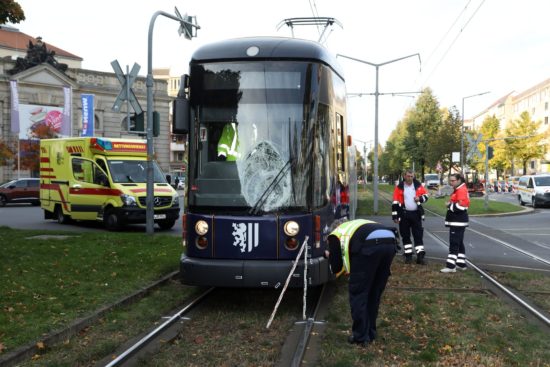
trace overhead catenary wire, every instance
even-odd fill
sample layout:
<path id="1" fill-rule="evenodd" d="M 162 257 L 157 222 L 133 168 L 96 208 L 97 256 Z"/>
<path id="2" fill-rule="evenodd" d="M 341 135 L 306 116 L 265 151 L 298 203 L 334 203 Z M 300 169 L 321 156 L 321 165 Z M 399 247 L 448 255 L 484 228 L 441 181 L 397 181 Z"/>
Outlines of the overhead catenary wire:
<path id="1" fill-rule="evenodd" d="M 431 71 L 421 84 L 421 85 L 425 85 L 441 64 L 449 52 L 463 32 L 477 13 L 483 4 L 484 4 L 485 0 L 482 0 L 478 6 L 464 24 L 460 29 L 443 54 L 439 60 L 432 69 Z"/>
<path id="2" fill-rule="evenodd" d="M 436 52 L 453 29 L 459 20 L 463 15 L 467 9 L 472 0 L 468 0 L 467 4 L 465 6 L 456 18 L 449 28 L 441 38 L 440 40 L 432 52 L 431 52 L 426 61 L 426 65 L 430 65 L 429 64 L 432 58 Z"/>

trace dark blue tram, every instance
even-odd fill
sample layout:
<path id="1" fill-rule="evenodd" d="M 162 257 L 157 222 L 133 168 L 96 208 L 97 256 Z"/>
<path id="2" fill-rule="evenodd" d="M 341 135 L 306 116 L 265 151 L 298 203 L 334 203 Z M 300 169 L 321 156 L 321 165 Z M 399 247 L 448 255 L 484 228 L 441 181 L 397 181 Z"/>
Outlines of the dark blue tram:
<path id="1" fill-rule="evenodd" d="M 174 133 L 188 133 L 188 208 L 183 220 L 183 242 L 186 249 L 180 260 L 183 284 L 231 287 L 275 287 L 284 283 L 300 248 L 308 235 L 308 285 L 319 285 L 333 278 L 327 260 L 323 257 L 328 233 L 341 222 L 354 215 L 355 198 L 350 187 L 355 168 L 352 162 L 354 155 L 348 153 L 350 142 L 346 127 L 345 83 L 342 72 L 333 55 L 318 43 L 290 38 L 261 37 L 229 40 L 203 46 L 194 53 L 190 65 L 190 75 L 182 79 L 182 86 L 174 108 Z M 303 286 L 303 260 L 301 260 L 289 286 Z"/>

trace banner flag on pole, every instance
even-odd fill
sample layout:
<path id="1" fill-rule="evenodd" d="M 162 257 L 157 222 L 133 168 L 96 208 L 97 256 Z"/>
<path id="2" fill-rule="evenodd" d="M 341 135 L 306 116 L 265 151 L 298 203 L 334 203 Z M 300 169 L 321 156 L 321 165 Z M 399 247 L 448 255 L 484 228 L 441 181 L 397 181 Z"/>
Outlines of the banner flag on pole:
<path id="1" fill-rule="evenodd" d="M 82 110 L 82 127 L 81 136 L 86 137 L 90 137 L 94 136 L 94 94 L 81 94 Z"/>
<path id="2" fill-rule="evenodd" d="M 72 136 L 72 121 L 71 117 L 72 95 L 72 87 L 64 87 L 64 106 L 62 122 L 62 126 L 60 130 L 60 134 L 64 136 Z"/>
<path id="3" fill-rule="evenodd" d="M 19 114 L 19 107 L 18 92 L 17 81 L 13 80 L 10 80 L 11 94 L 11 133 L 19 133 L 20 129 Z"/>

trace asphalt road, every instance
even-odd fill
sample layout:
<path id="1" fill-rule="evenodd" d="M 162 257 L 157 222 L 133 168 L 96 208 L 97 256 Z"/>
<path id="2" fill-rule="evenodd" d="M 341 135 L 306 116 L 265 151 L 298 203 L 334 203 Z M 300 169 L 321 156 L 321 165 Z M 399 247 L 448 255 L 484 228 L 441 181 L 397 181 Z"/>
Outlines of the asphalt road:
<path id="1" fill-rule="evenodd" d="M 465 235 L 466 257 L 481 268 L 499 271 L 504 271 L 512 269 L 522 270 L 530 270 L 535 269 L 550 273 L 550 218 L 550 208 L 539 208 L 522 214 L 485 217 L 470 217 L 470 225 L 466 230 Z M 444 226 L 444 218 L 435 216 L 427 216 L 424 225 L 425 230 L 424 241 L 428 261 L 437 262 L 444 266 L 448 251 L 447 243 L 449 236 L 449 229 Z M 371 218 L 372 219 L 388 225 L 394 225 L 390 218 L 384 217 Z M 534 259 L 537 257 L 544 259 L 547 263 Z M 509 198 L 514 198 L 510 193 Z"/>
<path id="2" fill-rule="evenodd" d="M 9 204 L 4 207 L 0 207 L 0 226 L 6 226 L 19 229 L 54 230 L 61 230 L 81 232 L 84 231 L 106 231 L 102 223 L 90 221 L 82 222 L 74 222 L 70 224 L 59 224 L 53 220 L 45 220 L 43 210 L 38 206 L 33 206 L 29 204 Z M 177 236 L 181 236 L 182 232 L 182 223 L 181 218 L 182 210 L 180 210 L 180 218 L 170 230 L 162 230 L 155 225 L 155 232 L 169 234 Z M 128 225 L 122 231 L 137 232 L 146 232 L 146 224 L 140 224 L 138 225 Z M 183 197 L 180 196 L 180 208 L 183 208 Z"/>
<path id="3" fill-rule="evenodd" d="M 470 217 L 470 225 L 465 234 L 466 254 L 469 259 L 480 266 L 497 270 L 516 269 L 537 269 L 550 272 L 550 266 L 533 258 L 539 256 L 550 263 L 550 208 L 539 208 L 520 215 L 505 215 L 490 217 Z M 15 204 L 0 208 L 0 226 L 8 226 L 13 228 L 24 229 L 80 231 L 105 231 L 102 223 L 92 222 L 75 222 L 70 224 L 62 225 L 52 220 L 44 220 L 43 209 L 27 204 Z M 449 249 L 442 241 L 448 241 L 448 228 L 444 227 L 443 217 L 427 216 L 424 225 L 425 229 L 424 242 L 428 261 L 439 262 L 443 267 Z M 180 218 L 173 228 L 169 230 L 161 230 L 155 226 L 155 232 L 181 236 L 182 224 Z M 515 198 L 514 194 L 492 194 L 489 199 L 514 202 Z M 123 230 L 135 232 L 146 232 L 145 224 L 128 226 Z M 376 217 L 371 219 L 389 225 L 394 225 L 390 217 Z M 520 253 L 517 249 L 528 252 L 531 256 Z M 180 202 L 182 209 L 184 202 Z"/>

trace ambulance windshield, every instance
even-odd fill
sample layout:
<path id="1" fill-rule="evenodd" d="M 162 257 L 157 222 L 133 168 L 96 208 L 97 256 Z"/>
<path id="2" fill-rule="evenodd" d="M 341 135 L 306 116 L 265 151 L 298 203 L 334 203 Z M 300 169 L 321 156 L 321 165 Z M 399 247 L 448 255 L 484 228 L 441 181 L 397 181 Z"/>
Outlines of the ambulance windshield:
<path id="1" fill-rule="evenodd" d="M 115 183 L 146 183 L 147 179 L 147 161 L 129 160 L 109 160 L 108 163 L 109 168 L 112 178 Z M 156 163 L 157 162 L 153 162 L 154 180 L 155 183 L 166 183 L 166 180 L 162 172 Z"/>

